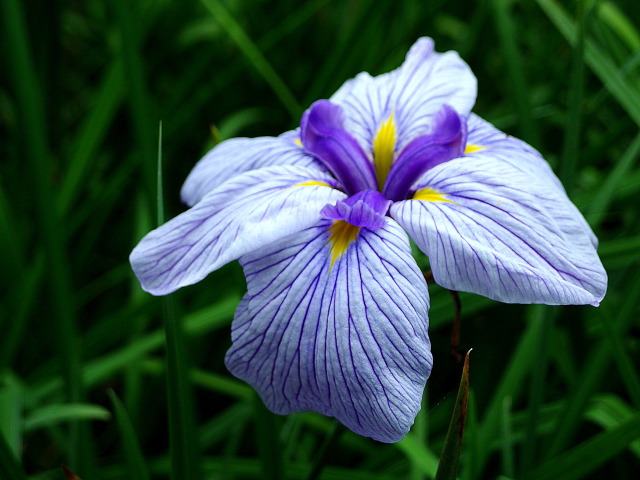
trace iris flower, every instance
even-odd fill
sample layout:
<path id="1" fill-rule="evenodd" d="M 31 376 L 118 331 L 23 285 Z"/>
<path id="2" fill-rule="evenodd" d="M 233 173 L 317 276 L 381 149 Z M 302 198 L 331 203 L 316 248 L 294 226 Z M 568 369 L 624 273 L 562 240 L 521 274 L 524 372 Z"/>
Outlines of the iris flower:
<path id="1" fill-rule="evenodd" d="M 400 68 L 374 78 L 364 72 L 344 84 L 329 100 L 318 100 L 304 113 L 299 128 L 276 137 L 230 139 L 216 146 L 193 168 L 182 189 L 182 198 L 191 208 L 145 236 L 131 254 L 131 264 L 145 291 L 161 296 L 197 282 L 229 262 L 239 259 L 246 277 L 247 291 L 238 307 L 232 325 L 232 344 L 224 360 L 230 372 L 254 386 L 269 409 L 278 414 L 313 411 L 334 417 L 356 433 L 384 442 L 400 441 L 409 430 L 419 410 L 423 389 L 432 369 L 428 322 L 429 298 L 426 281 L 413 256 L 409 238 L 428 256 L 435 282 L 447 289 L 479 294 L 504 303 L 598 304 L 606 291 L 606 274 L 596 253 L 597 240 L 545 160 L 530 145 L 502 133 L 470 111 L 476 99 L 476 78 L 455 52 L 435 53 L 432 39 L 422 38 L 411 48 Z"/>

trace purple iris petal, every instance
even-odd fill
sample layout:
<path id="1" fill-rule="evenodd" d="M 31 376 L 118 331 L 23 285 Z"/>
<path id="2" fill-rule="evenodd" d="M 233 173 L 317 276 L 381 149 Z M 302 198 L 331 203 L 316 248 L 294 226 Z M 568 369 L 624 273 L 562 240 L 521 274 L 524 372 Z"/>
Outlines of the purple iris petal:
<path id="1" fill-rule="evenodd" d="M 219 267 L 255 249 L 259 249 L 264 245 L 296 233 L 320 221 L 320 209 L 329 202 L 335 202 L 344 196 L 343 192 L 321 185 L 330 183 L 333 179 L 329 174 L 315 169 L 287 165 L 269 167 L 242 173 L 229 180 L 210 192 L 193 207 L 145 236 L 130 255 L 131 265 L 143 288 L 154 295 L 164 295 L 184 286 L 194 284 Z"/>
<path id="2" fill-rule="evenodd" d="M 545 177 L 531 175 L 531 167 L 521 168 L 536 161 L 529 148 L 517 152 L 517 144 L 490 146 L 474 155 L 473 168 L 469 167 L 467 158 L 456 159 L 426 173 L 416 184 L 416 189 L 432 188 L 446 195 L 450 202 L 435 202 L 412 200 L 397 202 L 390 209 L 390 215 L 399 222 L 430 260 L 430 265 L 436 282 L 447 289 L 476 293 L 499 301 L 513 303 L 576 304 L 598 304 L 606 292 L 607 276 L 592 244 L 593 235 L 583 219 L 565 195 Z M 505 153 L 510 156 L 511 161 L 505 161 Z"/>
<path id="3" fill-rule="evenodd" d="M 326 100 L 321 100 L 314 103 L 304 114 L 301 123 L 301 140 L 305 149 L 319 159 L 334 175 L 341 183 L 347 194 L 354 194 L 363 190 L 376 187 L 376 181 L 372 163 L 355 139 L 343 128 L 344 118 L 342 108 Z"/>
<path id="4" fill-rule="evenodd" d="M 357 433 L 384 442 L 400 441 L 410 428 L 419 409 L 423 390 L 433 362 L 428 335 L 428 317 L 429 297 L 425 280 L 412 256 L 407 234 L 389 217 L 387 225 L 374 231 L 365 228 L 339 262 L 332 266 L 327 238 L 330 222 L 326 221 L 281 241 L 267 245 L 241 258 L 247 282 L 247 293 L 237 310 L 233 323 L 232 345 L 226 356 L 226 365 L 233 374 L 251 384 L 260 394 L 268 408 L 279 414 L 313 411 L 332 416 Z"/>
<path id="5" fill-rule="evenodd" d="M 388 200 L 379 192 L 372 190 L 364 190 L 346 199 L 340 201 L 333 205 L 327 205 L 322 209 L 320 213 L 323 218 L 334 220 L 344 220 L 353 225 L 360 227 L 366 227 L 372 229 L 380 228 L 386 224 L 385 215 L 389 208 L 392 202 Z"/>
<path id="6" fill-rule="evenodd" d="M 276 165 L 294 165 L 313 168 L 325 171 L 326 167 L 315 158 L 305 152 L 295 141 L 300 136 L 296 131 L 289 131 L 277 137 L 235 138 L 227 140 L 217 145 L 211 150 L 198 162 L 189 175 L 184 184 L 181 191 L 181 198 L 187 205 L 192 206 L 199 202 L 212 190 L 231 178 L 248 171 Z"/>
<path id="7" fill-rule="evenodd" d="M 458 115 L 454 109 L 444 104 L 435 117 L 435 123 L 432 133 L 418 137 L 409 143 L 392 166 L 383 189 L 383 194 L 392 201 L 399 201 L 404 199 L 412 185 L 417 181 L 424 172 L 442 163 L 461 156 L 463 152 L 466 140 L 466 121 Z"/>

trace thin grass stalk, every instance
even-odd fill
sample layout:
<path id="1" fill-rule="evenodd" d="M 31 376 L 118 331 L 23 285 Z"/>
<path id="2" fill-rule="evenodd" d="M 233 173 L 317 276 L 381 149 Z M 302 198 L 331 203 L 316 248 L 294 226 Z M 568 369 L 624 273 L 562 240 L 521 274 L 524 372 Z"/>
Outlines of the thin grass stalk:
<path id="1" fill-rule="evenodd" d="M 502 473 L 509 478 L 514 478 L 514 474 L 515 470 L 514 465 L 514 443 L 511 424 L 512 410 L 512 398 L 508 396 L 503 399 L 501 421 L 501 433 L 500 437 L 501 443 L 501 461 Z"/>
<path id="2" fill-rule="evenodd" d="M 553 331 L 555 316 L 558 310 L 541 305 L 531 306 L 533 321 L 540 322 L 542 326 L 537 339 L 537 349 L 536 367 L 532 371 L 527 408 L 528 412 L 523 446 L 522 450 L 521 475 L 533 468 L 538 448 L 538 439 L 536 434 L 539 423 L 539 416 L 544 400 L 545 388 L 548 370 L 549 350 L 550 340 Z"/>
<path id="3" fill-rule="evenodd" d="M 222 3 L 217 0 L 203 0 L 204 5 L 214 17 L 218 23 L 228 34 L 244 54 L 252 65 L 272 89 L 281 101 L 283 105 L 289 112 L 293 120 L 298 120 L 302 112 L 302 108 L 290 90 L 253 41 Z"/>
<path id="4" fill-rule="evenodd" d="M 21 131 L 29 133 L 23 142 L 30 171 L 29 178 L 33 183 L 30 188 L 35 200 L 38 228 L 38 236 L 43 246 L 47 266 L 51 307 L 57 334 L 57 345 L 62 364 L 66 400 L 72 403 L 82 402 L 83 396 L 79 334 L 77 329 L 69 262 L 61 228 L 64 222 L 58 217 L 54 201 L 56 197 L 51 184 L 52 160 L 45 124 L 42 93 L 37 77 L 21 3 L 14 0 L 2 2 L 5 34 L 13 53 L 8 56 L 10 66 L 9 71 L 20 113 Z M 70 422 L 69 435 L 69 461 L 91 476 L 90 455 L 90 441 L 87 429 L 75 420 Z"/>
<path id="5" fill-rule="evenodd" d="M 539 135 L 531 114 L 531 107 L 529 99 L 529 90 L 525 76 L 525 70 L 522 60 L 522 56 L 518 50 L 518 38 L 515 25 L 510 13 L 511 0 L 494 0 L 491 2 L 494 12 L 494 17 L 502 50 L 504 54 L 508 77 L 518 115 L 520 128 L 524 139 L 535 146 L 539 145 Z"/>
<path id="6" fill-rule="evenodd" d="M 110 3 L 115 14 L 120 33 L 121 44 L 120 48 L 124 61 L 124 68 L 129 88 L 129 100 L 134 131 L 142 169 L 142 183 L 145 189 L 146 196 L 149 200 L 149 209 L 153 212 L 157 206 L 152 200 L 156 191 L 155 184 L 155 161 L 156 155 L 154 154 L 155 136 L 153 129 L 156 119 L 152 117 L 152 103 L 148 93 L 148 86 L 144 70 L 144 65 L 141 56 L 141 45 L 134 24 L 134 14 L 133 7 L 138 6 L 126 0 L 115 0 Z"/>
<path id="7" fill-rule="evenodd" d="M 3 433 L 0 430 L 0 478 L 10 480 L 27 480 L 27 477 L 19 462 L 16 458 L 7 441 Z"/>
<path id="8" fill-rule="evenodd" d="M 428 385 L 424 389 L 421 405 L 421 409 L 417 416 L 413 426 L 412 431 L 418 440 L 424 444 L 428 444 L 428 415 L 427 411 L 428 405 Z M 420 480 L 424 479 L 424 475 L 419 465 L 417 465 L 415 461 L 411 461 L 411 466 L 409 478 L 411 480 Z"/>
<path id="9" fill-rule="evenodd" d="M 258 452 L 262 466 L 262 477 L 266 480 L 280 480 L 283 476 L 283 450 L 280 439 L 280 425 L 275 415 L 266 408 L 258 395 L 254 393 L 253 397 L 254 411 L 256 426 L 256 441 Z"/>
<path id="10" fill-rule="evenodd" d="M 603 377 L 612 360 L 610 345 L 606 342 L 601 342 L 589 358 L 581 376 L 581 380 L 573 391 L 568 399 L 556 426 L 555 433 L 550 442 L 545 454 L 544 458 L 548 459 L 557 455 L 565 449 L 572 439 L 582 419 L 584 411 L 592 394 L 597 390 L 600 381 Z M 640 294 L 640 277 L 636 277 L 636 280 L 628 291 L 622 305 L 616 306 L 616 313 L 613 323 L 616 335 L 624 333 L 634 319 L 638 318 L 632 313 L 637 305 L 637 299 Z"/>
<path id="11" fill-rule="evenodd" d="M 171 471 L 173 479 L 188 479 L 198 480 L 202 477 L 194 414 L 195 408 L 190 377 L 190 363 L 188 359 L 183 325 L 177 317 L 175 307 L 174 296 L 168 295 L 162 298 L 166 356 L 166 379 L 168 403 Z M 162 125 L 160 122 L 158 140 L 157 173 L 156 180 L 157 190 L 156 203 L 157 221 L 159 225 L 164 223 L 162 140 Z"/>
<path id="12" fill-rule="evenodd" d="M 559 177 L 569 195 L 575 183 L 575 174 L 578 161 L 578 153 L 580 144 L 582 117 L 581 113 L 584 90 L 584 51 L 587 17 L 584 2 L 579 1 L 577 8 L 577 38 L 573 47 L 572 64 L 568 94 L 568 108 L 562 159 L 559 169 Z"/>

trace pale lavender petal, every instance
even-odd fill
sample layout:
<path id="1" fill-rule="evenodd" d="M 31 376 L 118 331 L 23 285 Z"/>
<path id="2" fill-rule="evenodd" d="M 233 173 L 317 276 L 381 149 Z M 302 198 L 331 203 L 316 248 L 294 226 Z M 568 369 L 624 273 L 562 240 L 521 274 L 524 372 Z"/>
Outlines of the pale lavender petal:
<path id="1" fill-rule="evenodd" d="M 438 53 L 434 52 L 434 44 L 430 38 L 421 38 L 413 45 L 401 67 L 392 72 L 375 77 L 363 72 L 344 84 L 329 100 L 344 107 L 346 117 L 345 128 L 352 133 L 365 149 L 371 151 L 375 135 L 379 127 L 393 112 L 397 128 L 397 152 L 418 136 L 430 133 L 434 116 L 444 104 L 448 104 L 460 114 L 466 116 L 474 105 L 476 96 L 476 80 L 467 64 L 454 52 Z"/>
<path id="2" fill-rule="evenodd" d="M 238 175 L 212 191 L 193 207 L 145 236 L 131 254 L 130 259 L 134 272 L 140 281 L 143 289 L 155 295 L 164 295 L 184 286 L 194 284 L 219 267 L 243 255 L 309 227 L 320 220 L 320 211 L 325 204 L 344 198 L 345 194 L 328 186 L 303 184 L 310 182 L 332 182 L 334 178 L 318 170 L 294 166 L 276 166 L 251 171 Z"/>
<path id="3" fill-rule="evenodd" d="M 504 162 L 521 171 L 526 175 L 544 182 L 549 186 L 555 186 L 559 191 L 559 196 L 565 199 L 567 208 L 574 220 L 582 224 L 583 229 L 589 236 L 594 247 L 598 245 L 597 239 L 579 211 L 567 197 L 564 187 L 554 173 L 546 160 L 530 145 L 497 129 L 491 124 L 475 114 L 471 114 L 467 123 L 468 132 L 467 145 L 482 149 L 466 154 L 470 159 L 489 157 L 499 162 Z"/>
<path id="4" fill-rule="evenodd" d="M 397 442 L 407 433 L 419 409 L 423 388 L 433 365 L 427 330 L 428 293 L 424 279 L 413 258 L 406 233 L 390 218 L 388 224 L 374 231 L 363 228 L 346 253 L 330 267 L 328 238 L 329 221 L 239 259 L 246 274 L 248 291 L 233 323 L 233 344 L 226 357 L 226 363 L 231 372 L 254 386 L 269 409 L 279 414 L 312 411 L 335 417 L 354 432 L 384 442 Z"/>
<path id="5" fill-rule="evenodd" d="M 504 162 L 488 153 L 478 152 L 473 156 L 449 161 L 428 171 L 418 183 L 417 189 L 430 188 L 443 195 L 447 201 L 408 200 L 394 204 L 390 210 L 391 215 L 402 225 L 416 243 L 428 256 L 436 282 L 448 289 L 477 293 L 499 301 L 514 303 L 575 304 L 598 304 L 605 294 L 607 278 L 591 240 L 592 232 L 586 230 L 584 219 L 555 184 L 545 177 L 536 177 L 526 170 L 514 167 L 519 155 L 514 149 L 510 162 Z M 528 152 L 523 150 L 521 162 L 529 162 Z"/>
<path id="6" fill-rule="evenodd" d="M 287 132 L 278 137 L 236 138 L 224 141 L 209 151 L 194 167 L 187 178 L 181 190 L 181 198 L 187 205 L 192 206 L 202 199 L 206 194 L 229 179 L 244 172 L 273 165 L 295 165 L 303 167 L 310 167 L 326 171 L 325 167 L 314 158 L 303 151 L 299 142 L 299 136 L 297 132 Z"/>
<path id="7" fill-rule="evenodd" d="M 546 160 L 530 145 L 497 129 L 492 125 L 477 115 L 472 113 L 467 120 L 467 144 L 481 148 L 481 150 L 466 154 L 471 158 L 478 156 L 484 157 L 489 156 L 499 161 L 508 163 L 515 168 L 540 179 L 548 182 L 564 192 L 564 188 Z"/>

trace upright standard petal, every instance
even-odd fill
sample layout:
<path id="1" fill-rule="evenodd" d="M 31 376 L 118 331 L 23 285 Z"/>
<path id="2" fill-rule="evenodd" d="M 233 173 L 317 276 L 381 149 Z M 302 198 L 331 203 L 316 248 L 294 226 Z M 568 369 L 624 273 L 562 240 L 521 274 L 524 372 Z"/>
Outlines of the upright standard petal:
<path id="1" fill-rule="evenodd" d="M 391 218 L 384 227 L 372 230 L 364 228 L 337 261 L 331 265 L 330 229 L 332 222 L 326 221 L 299 234 L 241 258 L 247 280 L 248 291 L 233 321 L 233 344 L 226 356 L 226 365 L 233 374 L 253 385 L 271 410 L 280 414 L 308 411 L 316 411 L 336 418 L 355 432 L 383 442 L 397 442 L 406 434 L 419 410 L 423 389 L 432 367 L 432 359 L 427 331 L 428 293 L 424 279 L 412 257 L 407 235 Z"/>
<path id="2" fill-rule="evenodd" d="M 206 194 L 229 179 L 244 172 L 265 167 L 279 165 L 293 165 L 326 170 L 324 166 L 310 155 L 306 154 L 301 147 L 299 136 L 296 132 L 288 132 L 277 137 L 237 138 L 224 141 L 209 151 L 194 167 L 187 178 L 181 190 L 181 198 L 187 205 L 192 206 L 202 199 Z"/>
<path id="3" fill-rule="evenodd" d="M 538 178 L 512 164 L 519 158 L 515 149 L 510 163 L 480 150 L 473 158 L 465 157 L 442 164 L 427 172 L 419 181 L 414 199 L 393 204 L 390 213 L 429 257 L 434 277 L 437 283 L 449 289 L 477 293 L 499 301 L 514 303 L 579 304 L 597 305 L 606 292 L 607 277 L 585 226 L 584 220 L 562 192 L 545 178 Z M 530 162 L 529 151 L 520 151 L 520 162 Z"/>
<path id="4" fill-rule="evenodd" d="M 145 236 L 132 252 L 130 258 L 133 269 L 144 290 L 156 295 L 164 295 L 184 286 L 194 284 L 219 267 L 243 255 L 316 224 L 321 218 L 319 212 L 324 205 L 344 198 L 345 194 L 333 188 L 335 181 L 332 177 L 318 170 L 293 166 L 277 166 L 246 172 L 226 182 L 211 192 L 193 207 Z"/>
<path id="5" fill-rule="evenodd" d="M 343 128 L 344 115 L 341 107 L 326 100 L 321 100 L 314 103 L 303 115 L 300 131 L 302 144 L 305 150 L 312 154 L 326 166 L 340 182 L 347 193 L 354 194 L 364 189 L 375 188 L 376 182 L 372 163 L 356 140 Z"/>
<path id="6" fill-rule="evenodd" d="M 475 77 L 466 63 L 460 59 L 457 53 L 451 51 L 441 54 L 434 52 L 434 44 L 430 38 L 421 38 L 413 45 L 401 67 L 387 74 L 373 77 L 366 73 L 362 73 L 344 84 L 329 100 L 344 107 L 346 117 L 345 126 L 356 138 L 367 151 L 371 151 L 376 133 L 393 112 L 395 118 L 397 135 L 396 151 L 400 151 L 412 140 L 418 136 L 430 133 L 433 117 L 445 103 L 462 115 L 467 116 L 475 102 L 477 87 Z"/>

